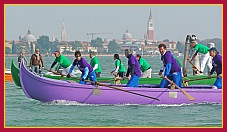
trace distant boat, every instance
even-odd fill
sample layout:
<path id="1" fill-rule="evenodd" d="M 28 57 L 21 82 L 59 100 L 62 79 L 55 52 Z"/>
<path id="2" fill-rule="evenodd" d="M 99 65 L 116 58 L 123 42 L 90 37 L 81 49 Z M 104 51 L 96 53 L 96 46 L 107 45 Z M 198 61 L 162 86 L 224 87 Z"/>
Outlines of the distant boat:
<path id="1" fill-rule="evenodd" d="M 22 87 L 24 92 L 27 97 L 44 102 L 49 102 L 57 100 L 75 101 L 80 103 L 93 104 L 180 104 L 203 103 L 222 103 L 222 89 L 211 89 L 211 87 L 206 85 L 195 86 L 193 87 L 181 88 L 196 99 L 192 101 L 187 98 L 183 92 L 177 89 L 173 90 L 166 88 L 157 88 L 156 89 L 157 85 L 140 85 L 140 88 L 121 87 L 104 84 L 98 83 L 103 86 L 97 87 L 89 84 L 85 85 L 86 84 L 73 83 L 69 81 L 58 80 L 47 78 L 34 74 L 27 69 L 24 64 L 23 59 L 20 69 L 20 78 Z"/>
<path id="2" fill-rule="evenodd" d="M 13 60 L 12 59 L 11 65 L 11 69 L 12 77 L 14 82 L 17 86 L 21 87 L 20 79 L 19 75 L 20 77 L 19 72 L 20 72 L 19 68 L 15 65 Z"/>
<path id="3" fill-rule="evenodd" d="M 13 81 L 12 75 L 10 69 L 6 69 L 5 74 L 5 80 L 6 82 L 11 81 L 9 82 Z"/>

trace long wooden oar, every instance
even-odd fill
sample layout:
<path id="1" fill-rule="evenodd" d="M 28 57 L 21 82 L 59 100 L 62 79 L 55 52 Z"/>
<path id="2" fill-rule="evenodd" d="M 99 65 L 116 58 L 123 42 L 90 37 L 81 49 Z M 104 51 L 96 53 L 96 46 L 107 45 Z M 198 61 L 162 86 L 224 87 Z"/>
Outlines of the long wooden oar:
<path id="1" fill-rule="evenodd" d="M 43 69 L 53 73 L 54 74 L 63 76 L 67 76 L 58 72 L 55 72 L 51 70 L 51 71 L 45 68 Z"/>
<path id="2" fill-rule="evenodd" d="M 188 59 L 188 62 L 192 65 L 196 72 L 202 73 L 202 71 L 201 71 L 193 64 L 191 60 Z"/>
<path id="3" fill-rule="evenodd" d="M 211 76 L 210 78 L 206 77 L 202 78 L 198 78 L 192 79 L 183 80 L 184 82 L 188 82 L 200 80 L 209 79 L 213 78 L 217 78 L 217 76 Z"/>
<path id="4" fill-rule="evenodd" d="M 168 82 L 169 81 L 170 84 L 174 84 L 184 95 L 189 99 L 187 100 L 193 101 L 196 99 L 193 97 L 185 91 L 182 89 L 172 81 L 170 79 L 166 78 L 165 78 Z M 162 77 L 164 78 L 164 76 Z"/>
<path id="5" fill-rule="evenodd" d="M 111 86 L 97 82 L 89 81 L 90 80 L 86 80 L 84 81 L 88 82 L 101 86 L 110 87 L 108 88 L 113 88 L 113 89 L 125 92 L 133 94 L 144 97 L 152 99 L 159 101 L 161 101 L 157 98 L 152 97 L 137 93 L 126 90 L 124 90 L 120 88 L 113 86 Z"/>

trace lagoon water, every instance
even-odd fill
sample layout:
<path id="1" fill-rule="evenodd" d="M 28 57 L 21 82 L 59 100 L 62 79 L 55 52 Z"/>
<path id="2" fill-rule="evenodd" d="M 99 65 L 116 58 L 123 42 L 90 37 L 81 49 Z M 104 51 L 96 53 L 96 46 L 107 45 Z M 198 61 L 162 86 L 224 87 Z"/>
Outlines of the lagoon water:
<path id="1" fill-rule="evenodd" d="M 58 101 L 47 103 L 40 102 L 26 97 L 22 89 L 14 84 L 14 82 L 5 82 L 5 127 L 102 127 L 106 128 L 107 127 L 222 127 L 222 104 L 212 104 L 208 103 L 200 104 L 164 105 L 134 105 L 130 104 L 114 105 L 99 105 L 83 104 L 75 102 L 65 101 Z M 101 64 L 102 72 L 101 77 L 112 77 L 110 73 L 114 68 L 114 61 L 112 56 L 110 57 L 98 56 Z M 153 77 L 158 77 L 157 73 L 162 65 L 159 57 L 152 57 L 146 56 L 145 59 L 151 64 Z M 54 57 L 44 57 L 45 68 L 49 69 Z M 17 63 L 17 57 L 9 57 L 7 56 L 5 60 L 6 62 L 6 68 L 10 68 L 11 62 L 13 59 Z M 120 58 L 127 68 L 127 58 L 120 56 Z M 86 61 L 90 61 L 90 57 L 85 56 Z M 74 57 L 69 56 L 69 59 L 73 61 Z M 179 57 L 182 63 L 183 57 Z M 27 57 L 28 61 L 31 57 Z"/>

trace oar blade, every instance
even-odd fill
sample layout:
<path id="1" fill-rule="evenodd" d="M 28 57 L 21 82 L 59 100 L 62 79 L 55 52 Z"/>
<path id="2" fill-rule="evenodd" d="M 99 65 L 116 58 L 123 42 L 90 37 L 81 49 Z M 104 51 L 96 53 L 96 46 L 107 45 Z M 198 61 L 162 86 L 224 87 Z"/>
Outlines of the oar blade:
<path id="1" fill-rule="evenodd" d="M 183 94 L 189 99 L 187 100 L 194 101 L 195 99 L 195 98 L 191 96 L 191 95 L 184 91 L 183 90 Z"/>
<path id="2" fill-rule="evenodd" d="M 193 97 L 181 88 L 169 79 L 167 78 L 165 78 L 168 82 L 169 80 L 169 83 L 171 83 L 175 85 L 188 99 L 188 100 L 193 101 L 196 99 Z M 162 77 L 164 78 L 164 76 Z"/>

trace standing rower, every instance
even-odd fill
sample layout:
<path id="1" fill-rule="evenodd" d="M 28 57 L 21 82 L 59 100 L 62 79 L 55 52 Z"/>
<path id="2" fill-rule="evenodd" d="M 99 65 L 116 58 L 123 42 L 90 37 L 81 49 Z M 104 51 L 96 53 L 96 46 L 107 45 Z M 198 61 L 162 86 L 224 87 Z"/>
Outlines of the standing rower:
<path id="1" fill-rule="evenodd" d="M 91 58 L 90 63 L 90 64 L 93 68 L 95 72 L 96 76 L 96 77 L 100 77 L 100 75 L 102 71 L 100 64 L 100 63 L 97 57 L 96 57 L 94 52 L 90 52 L 89 58 L 90 57 Z"/>
<path id="2" fill-rule="evenodd" d="M 132 51 L 130 49 L 126 49 L 125 51 L 125 55 L 128 59 L 128 67 L 126 76 L 129 80 L 126 86 L 129 87 L 138 87 L 139 81 L 141 76 L 141 72 L 139 63 L 137 59 L 136 59 L 134 55 L 132 55 Z"/>
<path id="3" fill-rule="evenodd" d="M 217 72 L 217 78 L 215 82 L 213 87 L 211 88 L 216 89 L 218 89 L 216 88 L 221 89 L 222 87 L 222 57 L 223 56 L 219 55 L 219 53 L 215 47 L 212 47 L 209 51 L 211 57 L 213 57 L 212 62 L 213 68 L 211 70 L 210 74 L 208 76 L 209 79 L 215 70 L 216 74 Z"/>
<path id="4" fill-rule="evenodd" d="M 168 86 L 169 82 L 169 81 L 165 79 L 167 78 L 172 81 L 177 85 L 180 87 L 182 87 L 182 76 L 181 69 L 179 65 L 176 61 L 171 53 L 171 52 L 166 50 L 166 46 L 165 44 L 161 44 L 157 47 L 159 48 L 159 52 L 161 53 L 161 59 L 163 62 L 163 66 L 164 70 L 162 70 L 160 70 L 159 75 L 162 75 L 162 72 L 164 71 L 164 77 L 161 82 L 160 85 L 161 88 L 164 88 Z"/>

